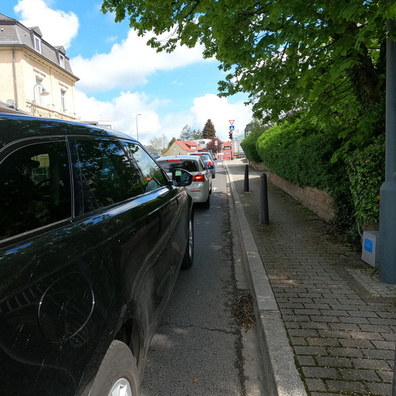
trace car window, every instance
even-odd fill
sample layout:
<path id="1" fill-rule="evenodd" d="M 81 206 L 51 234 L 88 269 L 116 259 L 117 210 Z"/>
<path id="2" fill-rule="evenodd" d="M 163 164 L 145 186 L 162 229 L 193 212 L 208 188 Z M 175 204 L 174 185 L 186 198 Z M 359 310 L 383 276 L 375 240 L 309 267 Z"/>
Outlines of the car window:
<path id="1" fill-rule="evenodd" d="M 30 145 L 19 149 L 7 156 L 0 166 L 0 240 L 71 217 L 71 200 L 69 167 L 66 142 L 61 142 L 50 142 Z"/>
<path id="2" fill-rule="evenodd" d="M 171 159 L 173 160 L 163 160 L 157 161 L 160 165 L 167 173 L 171 173 L 173 168 L 174 169 L 179 168 L 184 169 L 190 172 L 197 172 L 200 170 L 198 164 L 198 162 L 194 160 L 175 160 Z"/>
<path id="3" fill-rule="evenodd" d="M 211 156 L 209 154 L 203 153 L 191 153 L 190 155 L 198 156 L 202 158 L 205 161 L 211 160 Z"/>
<path id="4" fill-rule="evenodd" d="M 119 141 L 115 140 L 108 140 L 78 139 L 76 141 L 78 156 L 78 161 L 77 165 L 81 170 L 83 182 L 83 187 L 84 213 L 123 201 L 136 196 L 143 192 L 137 171 L 123 149 Z"/>
<path id="5" fill-rule="evenodd" d="M 151 191 L 159 188 L 167 184 L 168 181 L 158 165 L 152 158 L 143 148 L 136 144 L 130 143 L 125 143 L 130 156 L 133 157 L 137 165 L 141 172 L 141 183 L 145 192 Z"/>

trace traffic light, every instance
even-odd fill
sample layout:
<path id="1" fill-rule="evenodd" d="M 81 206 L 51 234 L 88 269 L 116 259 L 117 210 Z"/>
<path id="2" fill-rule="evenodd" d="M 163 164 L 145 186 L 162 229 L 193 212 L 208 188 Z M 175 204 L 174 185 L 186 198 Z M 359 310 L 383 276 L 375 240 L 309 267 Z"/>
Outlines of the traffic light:
<path id="1" fill-rule="evenodd" d="M 233 140 L 233 132 L 229 132 L 229 139 L 232 140 Z"/>

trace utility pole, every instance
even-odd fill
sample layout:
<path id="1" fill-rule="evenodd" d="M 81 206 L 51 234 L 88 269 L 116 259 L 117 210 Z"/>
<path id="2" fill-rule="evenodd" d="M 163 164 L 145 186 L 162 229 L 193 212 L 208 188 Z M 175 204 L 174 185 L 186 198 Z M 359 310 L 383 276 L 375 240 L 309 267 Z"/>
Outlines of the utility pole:
<path id="1" fill-rule="evenodd" d="M 387 283 L 396 284 L 396 66 L 396 41 L 388 37 L 386 51 L 386 131 L 385 166 L 385 181 L 380 189 L 380 218 L 379 263 L 379 276 L 381 281 Z M 396 25 L 395 20 L 388 20 L 388 32 L 394 31 Z"/>

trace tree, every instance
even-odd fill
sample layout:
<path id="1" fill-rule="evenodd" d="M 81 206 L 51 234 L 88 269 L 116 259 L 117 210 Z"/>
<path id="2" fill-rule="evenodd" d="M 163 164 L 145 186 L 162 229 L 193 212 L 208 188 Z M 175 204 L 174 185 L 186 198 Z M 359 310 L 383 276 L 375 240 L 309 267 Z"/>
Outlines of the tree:
<path id="1" fill-rule="evenodd" d="M 281 2 L 277 0 L 199 1 L 195 0 L 173 1 L 154 0 L 150 1 L 136 0 L 103 0 L 102 12 L 114 12 L 116 22 L 129 17 L 130 26 L 136 29 L 141 36 L 151 33 L 155 35 L 147 42 L 159 51 L 172 52 L 178 43 L 191 47 L 201 43 L 204 47 L 203 56 L 207 58 L 216 57 L 221 63 L 220 69 L 228 73 L 223 81 L 219 82 L 220 95 L 226 96 L 241 92 L 247 92 L 255 114 L 258 119 L 276 120 L 285 112 L 296 109 L 307 108 L 318 115 L 343 116 L 346 109 L 345 104 L 353 105 L 355 109 L 348 109 L 345 119 L 352 116 L 358 119 L 360 115 L 383 100 L 384 62 L 384 43 L 386 35 L 386 20 L 396 16 L 396 3 L 391 1 L 357 0 L 322 0 L 314 2 L 303 0 L 293 0 Z"/>
<path id="2" fill-rule="evenodd" d="M 191 127 L 187 125 L 185 125 L 180 135 L 180 140 L 184 141 L 188 141 L 200 139 L 202 138 L 202 132 L 201 132 L 197 130 L 191 130 Z"/>
<path id="3" fill-rule="evenodd" d="M 202 132 L 196 129 L 194 129 L 191 134 L 192 138 L 191 140 L 195 140 L 202 139 Z"/>
<path id="4" fill-rule="evenodd" d="M 209 119 L 208 119 L 205 125 L 202 133 L 202 137 L 205 139 L 210 139 L 215 137 L 216 136 L 216 132 L 213 124 L 211 120 Z"/>
<path id="5" fill-rule="evenodd" d="M 221 140 L 217 138 L 211 138 L 213 139 L 209 142 L 208 143 L 206 147 L 210 150 L 215 154 L 216 154 L 221 151 L 222 146 L 223 144 Z"/>
<path id="6" fill-rule="evenodd" d="M 168 140 L 164 134 L 163 135 L 158 137 L 152 137 L 154 138 L 150 139 L 149 144 L 156 150 L 160 152 L 161 152 L 168 147 Z"/>

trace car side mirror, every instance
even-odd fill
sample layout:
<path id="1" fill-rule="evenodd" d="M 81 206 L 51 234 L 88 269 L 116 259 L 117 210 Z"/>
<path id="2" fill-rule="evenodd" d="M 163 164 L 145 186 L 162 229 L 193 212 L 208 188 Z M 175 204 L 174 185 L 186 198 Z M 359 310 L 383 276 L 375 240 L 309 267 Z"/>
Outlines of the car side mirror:
<path id="1" fill-rule="evenodd" d="M 189 172 L 183 169 L 177 168 L 176 169 L 172 169 L 172 179 L 173 183 L 177 186 L 187 186 L 191 184 L 193 179 L 193 175 Z"/>

